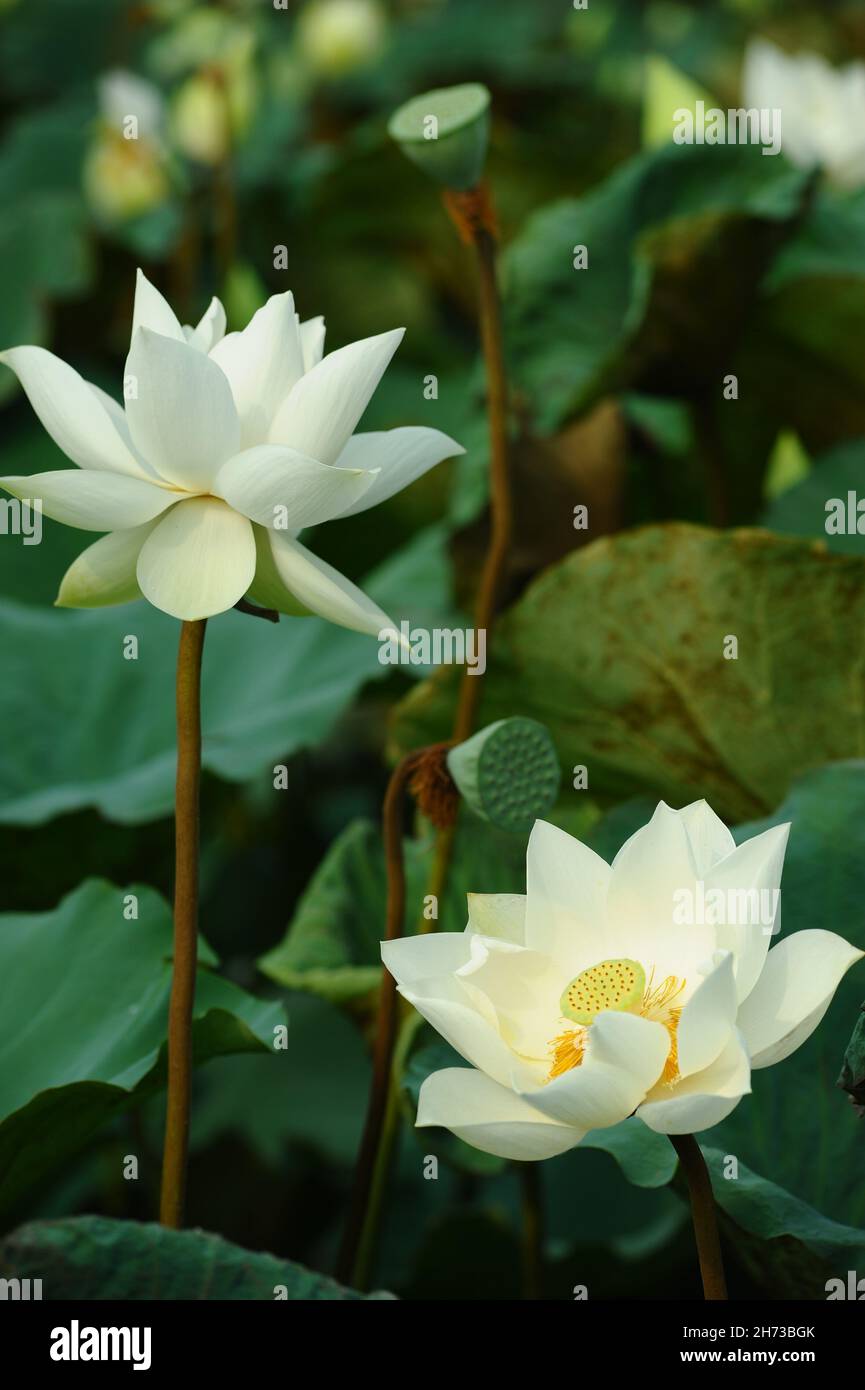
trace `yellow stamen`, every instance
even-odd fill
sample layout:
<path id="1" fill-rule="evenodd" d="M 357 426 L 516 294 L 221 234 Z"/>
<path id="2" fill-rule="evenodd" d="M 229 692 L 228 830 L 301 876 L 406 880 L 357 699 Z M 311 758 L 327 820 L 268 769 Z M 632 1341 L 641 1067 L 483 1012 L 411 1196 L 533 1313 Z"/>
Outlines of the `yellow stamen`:
<path id="1" fill-rule="evenodd" d="M 673 1005 L 673 1001 L 680 996 L 685 987 L 686 981 L 673 975 L 667 976 L 660 985 L 654 986 L 654 971 L 651 972 L 640 1010 L 640 1015 L 660 1023 L 667 1029 L 670 1039 L 670 1048 L 661 1079 L 668 1086 L 673 1084 L 679 1078 L 678 1063 L 677 1030 L 682 1007 Z"/>
<path id="2" fill-rule="evenodd" d="M 684 990 L 686 981 L 673 975 L 668 976 L 658 985 L 654 985 L 654 971 L 652 971 L 638 1006 L 622 1009 L 662 1024 L 667 1030 L 670 1040 L 670 1048 L 661 1079 L 669 1087 L 679 1079 L 678 1062 L 677 1031 L 681 1010 L 674 1002 Z M 564 1031 L 551 1040 L 549 1046 L 552 1062 L 547 1081 L 553 1080 L 582 1063 L 590 1030 L 590 1025 Z M 581 982 L 595 972 L 587 971 L 577 979 Z M 618 962 L 605 963 L 617 966 Z"/>
<path id="3" fill-rule="evenodd" d="M 583 1058 L 585 1046 L 586 1029 L 582 1028 L 574 1030 L 567 1030 L 559 1035 L 548 1044 L 553 1055 L 553 1062 L 547 1080 L 552 1080 L 580 1064 Z"/>

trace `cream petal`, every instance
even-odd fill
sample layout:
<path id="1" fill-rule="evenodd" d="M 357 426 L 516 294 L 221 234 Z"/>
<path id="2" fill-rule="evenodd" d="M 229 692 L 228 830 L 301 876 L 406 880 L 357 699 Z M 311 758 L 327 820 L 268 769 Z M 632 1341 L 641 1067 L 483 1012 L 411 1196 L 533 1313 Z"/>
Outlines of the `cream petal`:
<path id="1" fill-rule="evenodd" d="M 213 492 L 243 514 L 259 524 L 295 534 L 303 528 L 319 524 L 340 514 L 344 504 L 368 491 L 375 480 L 374 474 L 325 464 L 280 445 L 258 445 L 243 451 L 221 465 L 212 485 Z"/>
<path id="2" fill-rule="evenodd" d="M 320 362 L 323 355 L 325 336 L 325 321 L 322 315 L 303 322 L 298 322 L 298 330 L 304 362 L 304 371 L 308 371 Z"/>
<path id="3" fill-rule="evenodd" d="M 84 550 L 70 566 L 62 579 L 55 606 L 71 608 L 96 608 L 129 602 L 142 597 L 136 574 L 136 566 L 141 547 L 158 522 L 152 521 L 127 530 L 113 532 L 101 538 Z"/>
<path id="4" fill-rule="evenodd" d="M 206 353 L 210 353 L 224 338 L 226 330 L 226 314 L 223 304 L 215 295 L 194 330 L 196 345 Z"/>
<path id="5" fill-rule="evenodd" d="M 191 491 L 208 491 L 221 464 L 238 452 L 240 428 L 231 391 L 225 375 L 212 359 L 185 342 L 178 342 L 143 328 L 137 332 L 127 361 L 126 380 L 135 388 L 128 392 L 126 412 L 134 445 L 164 478 Z"/>
<path id="6" fill-rule="evenodd" d="M 672 1086 L 658 1085 L 647 1100 L 637 1110 L 637 1115 L 650 1129 L 667 1134 L 682 1134 L 699 1132 L 719 1123 L 735 1108 L 741 1098 L 751 1091 L 748 1054 L 739 1035 L 734 1033 L 711 1066 Z"/>
<path id="7" fill-rule="evenodd" d="M 735 851 L 736 847 L 733 835 L 720 818 L 714 812 L 704 799 L 690 804 L 678 811 L 688 837 L 698 878 L 704 876 L 716 863 Z"/>
<path id="8" fill-rule="evenodd" d="M 826 1012 L 842 977 L 850 967 L 863 957 L 863 952 L 834 933 L 822 930 L 804 930 L 785 938 L 769 952 L 759 980 L 739 1010 L 738 1023 L 750 1053 L 753 1069 L 771 1065 L 786 1058 L 810 1036 Z"/>
<path id="9" fill-rule="evenodd" d="M 424 427 L 404 427 L 386 431 L 354 434 L 336 460 L 339 467 L 379 471 L 374 483 L 365 494 L 347 506 L 339 515 L 345 517 L 357 514 L 379 504 L 402 490 L 442 461 L 465 453 L 463 447 L 441 431 Z"/>
<path id="10" fill-rule="evenodd" d="M 271 568 L 259 561 L 261 572 L 256 571 L 255 585 L 249 592 L 257 601 L 291 614 L 305 609 L 338 625 L 376 637 L 383 631 L 395 630 L 392 621 L 354 585 L 331 566 L 310 552 L 296 541 L 269 528 L 265 533 L 270 545 Z"/>
<path id="11" fill-rule="evenodd" d="M 403 336 L 404 330 L 399 329 L 357 342 L 331 353 L 304 375 L 295 385 L 277 413 L 270 432 L 270 442 L 283 444 L 328 464 L 335 463 L 354 430 Z"/>
<path id="12" fill-rule="evenodd" d="M 439 977 L 453 973 L 470 959 L 470 940 L 467 933 L 442 931 L 382 941 L 381 954 L 384 965 L 399 984 L 422 992 L 422 981 L 437 981 Z"/>
<path id="13" fill-rule="evenodd" d="M 209 617 L 233 607 L 249 588 L 255 570 L 255 547 L 251 523 L 224 503 L 212 498 L 191 498 L 180 503 L 157 525 L 142 547 L 137 564 L 137 578 L 143 594 L 154 606 L 181 620 L 195 620 Z"/>
<path id="14" fill-rule="evenodd" d="M 527 849 L 527 881 L 525 939 L 527 947 L 558 960 L 562 974 L 561 989 L 582 969 L 618 952 L 610 949 L 610 941 L 604 931 L 606 899 L 611 873 L 609 865 L 589 848 L 554 825 L 539 820 L 534 823 Z"/>
<path id="15" fill-rule="evenodd" d="M 122 441 L 129 456 L 133 461 L 133 465 L 112 471 L 122 471 L 151 481 L 162 482 L 157 471 L 138 454 L 133 443 L 128 423 L 123 407 L 107 393 L 93 383 L 88 384 L 105 410 Z"/>
<path id="16" fill-rule="evenodd" d="M 498 1031 L 497 1021 L 484 996 L 477 994 L 453 976 L 443 976 L 434 981 L 424 981 L 417 989 L 401 984 L 398 991 L 465 1060 L 505 1086 L 509 1086 L 518 1061 Z"/>
<path id="17" fill-rule="evenodd" d="M 682 1078 L 703 1070 L 716 1059 L 726 1045 L 736 1025 L 737 1002 L 732 955 L 728 952 L 718 952 L 713 968 L 697 986 L 682 1008 L 677 1030 L 678 1069 Z"/>
<path id="18" fill-rule="evenodd" d="M 586 1050 L 582 1063 L 536 1090 L 519 1089 L 529 1103 L 552 1118 L 574 1126 L 582 1132 L 614 1125 L 633 1113 L 657 1081 L 664 1067 L 670 1048 L 669 1034 L 662 1025 L 625 1012 L 606 1011 L 599 1014 L 589 1030 Z"/>
<path id="19" fill-rule="evenodd" d="M 738 1001 L 746 999 L 758 979 L 771 944 L 775 915 L 769 910 L 767 922 L 761 920 L 765 898 L 770 910 L 776 891 L 780 889 L 785 852 L 790 826 L 783 823 L 745 841 L 705 874 L 705 893 L 723 890 L 728 916 L 737 919 L 715 927 L 718 947 L 733 952 Z"/>
<path id="20" fill-rule="evenodd" d="M 542 1114 L 508 1088 L 500 1085 L 479 1071 L 465 1068 L 450 1068 L 432 1074 L 424 1081 L 419 1095 L 417 1126 L 442 1126 L 473 1147 L 506 1159 L 537 1160 L 556 1156 L 575 1146 L 581 1137 L 579 1132 Z"/>
<path id="21" fill-rule="evenodd" d="M 456 970 L 458 978 L 486 996 L 495 1012 L 500 1032 L 510 1047 L 523 1056 L 539 1060 L 549 1067 L 549 1045 L 559 1014 L 559 999 L 562 988 L 560 972 L 550 958 L 509 942 L 471 932 L 468 936 L 471 958 Z"/>
<path id="22" fill-rule="evenodd" d="M 468 930 L 523 946 L 525 943 L 526 896 L 521 894 L 489 894 L 467 893 L 468 913 Z"/>
<path id="23" fill-rule="evenodd" d="M 312 611 L 287 589 L 281 578 L 273 556 L 269 529 L 253 523 L 253 529 L 256 548 L 256 566 L 254 578 L 247 595 L 250 600 L 266 609 L 275 610 L 290 616 L 305 617 L 315 616 Z"/>
<path id="24" fill-rule="evenodd" d="M 691 922 L 684 926 L 678 919 L 683 901 L 695 902 L 697 873 L 685 819 L 661 801 L 650 822 L 631 836 L 615 857 L 607 900 L 607 930 L 617 949 L 608 953 L 638 960 L 660 980 L 670 974 L 688 978 L 700 963 L 711 957 L 716 945 L 715 928 Z"/>
<path id="25" fill-rule="evenodd" d="M 139 269 L 137 274 L 132 326 L 130 338 L 130 349 L 134 343 L 137 331 L 141 328 L 147 328 L 160 335 L 182 342 L 186 341 L 181 324 L 163 296 Z"/>
<path id="26" fill-rule="evenodd" d="M 136 527 L 155 517 L 177 502 L 177 494 L 148 481 L 123 474 L 75 469 L 52 471 L 34 475 L 0 478 L 0 486 L 18 498 L 35 503 L 45 515 L 64 524 L 89 531 L 111 531 Z"/>
<path id="27" fill-rule="evenodd" d="M 15 372 L 40 422 L 57 445 L 72 462 L 84 469 L 123 473 L 138 477 L 146 476 L 136 456 L 127 435 L 118 428 L 116 417 L 106 406 L 107 396 L 86 382 L 73 368 L 40 346 L 20 346 L 0 354 L 0 359 Z"/>
<path id="28" fill-rule="evenodd" d="M 242 448 L 265 442 L 277 411 L 305 370 L 292 294 L 287 292 L 272 297 L 254 315 L 245 329 L 225 336 L 212 350 L 211 359 L 219 365 L 229 381 L 240 421 Z"/>

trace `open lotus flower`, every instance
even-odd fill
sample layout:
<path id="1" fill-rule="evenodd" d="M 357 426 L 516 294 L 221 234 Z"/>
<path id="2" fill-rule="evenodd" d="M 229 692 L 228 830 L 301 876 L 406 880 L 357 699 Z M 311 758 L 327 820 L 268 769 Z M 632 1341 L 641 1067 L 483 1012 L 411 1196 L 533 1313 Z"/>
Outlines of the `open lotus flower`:
<path id="1" fill-rule="evenodd" d="M 403 995 L 472 1066 L 434 1072 L 421 1088 L 417 1124 L 443 1126 L 473 1146 L 508 1159 L 541 1159 L 572 1149 L 591 1130 L 609 1127 L 636 1113 L 652 1130 L 673 1135 L 703 1130 L 723 1120 L 750 1090 L 751 1070 L 781 1061 L 805 1041 L 821 1020 L 845 971 L 864 954 L 828 930 L 798 932 L 769 949 L 789 825 L 772 828 L 736 847 L 731 833 L 703 801 L 675 812 L 661 802 L 650 822 L 628 839 L 610 866 L 588 847 L 548 823 L 536 821 L 527 850 L 527 894 L 469 896 L 469 923 L 465 932 L 424 935 L 383 943 L 382 954 Z M 750 925 L 756 902 L 760 921 Z"/>
<path id="2" fill-rule="evenodd" d="M 755 38 L 746 50 L 742 84 L 744 104 L 748 107 L 781 111 L 782 149 L 792 163 L 805 168 L 822 166 L 839 186 L 855 187 L 865 182 L 865 65 L 858 61 L 836 69 L 819 55 L 811 53 L 790 55 L 765 40 Z"/>
<path id="3" fill-rule="evenodd" d="M 394 624 L 359 589 L 296 541 L 302 528 L 360 512 L 393 495 L 440 461 L 464 451 L 442 432 L 419 426 L 352 435 L 404 332 L 386 332 L 322 356 L 325 330 L 321 317 L 300 323 L 290 292 L 273 296 L 242 332 L 225 333 L 225 311 L 215 298 L 196 328 L 182 327 L 165 300 L 139 271 L 124 385 L 125 409 L 51 353 L 38 346 L 18 346 L 0 355 L 18 376 L 42 424 L 77 469 L 0 479 L 0 485 L 21 499 L 38 500 L 45 515 L 83 530 L 109 532 L 80 555 L 63 578 L 57 602 L 62 607 L 99 607 L 142 597 L 178 619 L 199 620 L 231 608 L 244 597 L 289 614 L 316 613 L 340 625 L 375 635 Z"/>

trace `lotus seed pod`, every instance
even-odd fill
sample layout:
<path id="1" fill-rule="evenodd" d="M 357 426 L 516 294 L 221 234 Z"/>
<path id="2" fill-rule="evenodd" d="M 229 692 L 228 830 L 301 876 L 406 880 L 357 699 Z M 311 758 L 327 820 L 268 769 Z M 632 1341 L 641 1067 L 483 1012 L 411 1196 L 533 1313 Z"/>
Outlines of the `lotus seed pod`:
<path id="1" fill-rule="evenodd" d="M 393 114 L 388 124 L 388 132 L 409 158 L 431 178 L 453 190 L 464 191 L 475 187 L 481 179 L 488 145 L 490 93 L 482 84 L 464 84 L 431 91 L 409 100 Z"/>
<path id="2" fill-rule="evenodd" d="M 447 757 L 448 768 L 460 792 L 474 812 L 499 828 L 514 833 L 528 832 L 535 820 L 547 814 L 557 798 L 560 780 L 560 769 L 556 752 L 548 731 L 541 723 L 527 717 L 512 717 L 491 724 L 463 743 L 450 750 Z"/>
<path id="3" fill-rule="evenodd" d="M 645 971 L 638 962 L 625 958 L 606 960 L 582 972 L 569 983 L 561 996 L 560 1007 L 563 1016 L 583 1026 L 588 1026 L 593 1023 L 597 1014 L 605 1010 L 632 1011 L 639 1007 L 644 995 L 646 982 Z"/>

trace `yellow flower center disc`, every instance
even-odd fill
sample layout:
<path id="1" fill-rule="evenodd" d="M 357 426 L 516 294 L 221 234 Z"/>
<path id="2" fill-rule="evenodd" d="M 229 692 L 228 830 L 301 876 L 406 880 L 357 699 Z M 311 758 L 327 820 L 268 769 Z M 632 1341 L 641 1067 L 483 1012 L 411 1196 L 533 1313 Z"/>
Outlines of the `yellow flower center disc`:
<path id="1" fill-rule="evenodd" d="M 641 1006 L 646 984 L 645 970 L 637 961 L 624 958 L 603 961 L 582 972 L 569 983 L 561 996 L 560 1005 L 562 1016 L 586 1027 L 592 1023 L 599 1012 L 606 1010 L 633 1011 Z"/>

